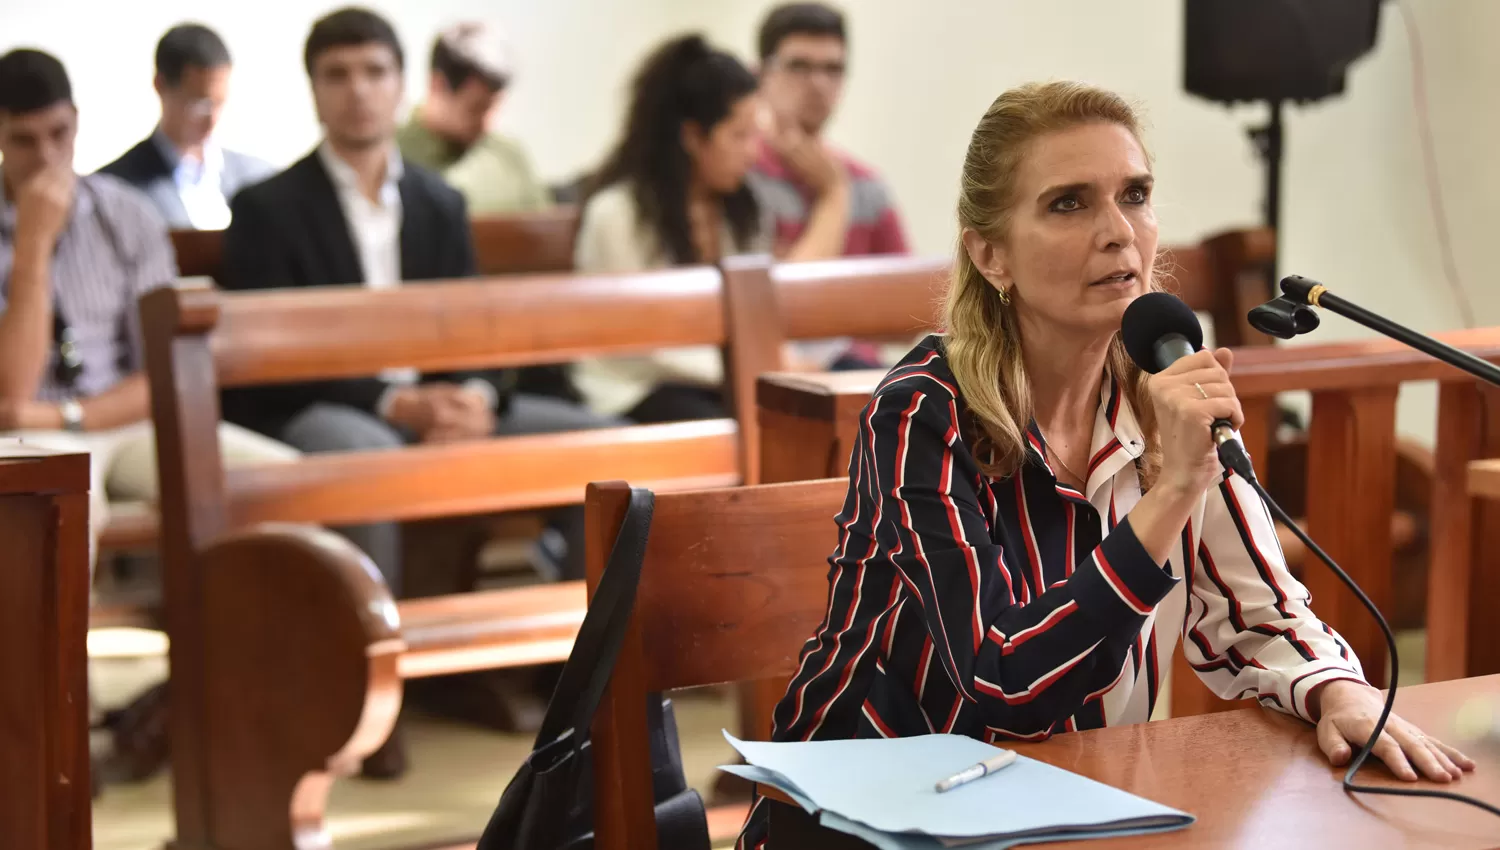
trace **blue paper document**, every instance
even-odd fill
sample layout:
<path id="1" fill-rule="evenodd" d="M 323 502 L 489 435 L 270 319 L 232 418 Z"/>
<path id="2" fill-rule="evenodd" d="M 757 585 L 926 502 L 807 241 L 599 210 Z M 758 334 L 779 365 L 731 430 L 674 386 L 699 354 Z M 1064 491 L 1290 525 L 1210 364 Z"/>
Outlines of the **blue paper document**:
<path id="1" fill-rule="evenodd" d="M 722 769 L 781 790 L 828 827 L 853 834 L 880 848 L 993 850 L 1018 844 L 1174 830 L 1193 823 L 1192 816 L 1053 766 L 1024 757 L 993 774 L 940 794 L 935 789 L 936 782 L 995 755 L 997 749 L 969 737 L 938 734 L 896 739 L 865 739 L 788 743 L 744 742 L 724 733 L 748 765 Z"/>

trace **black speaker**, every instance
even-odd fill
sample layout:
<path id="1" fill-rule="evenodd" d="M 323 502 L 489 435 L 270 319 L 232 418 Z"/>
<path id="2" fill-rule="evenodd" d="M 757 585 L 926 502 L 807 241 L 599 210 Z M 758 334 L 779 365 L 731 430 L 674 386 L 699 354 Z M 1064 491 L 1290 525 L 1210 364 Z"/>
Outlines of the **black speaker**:
<path id="1" fill-rule="evenodd" d="M 1375 47 L 1380 9 L 1380 0 L 1185 0 L 1185 87 L 1188 92 L 1217 102 L 1260 101 L 1315 101 L 1343 92 L 1348 65 Z"/>

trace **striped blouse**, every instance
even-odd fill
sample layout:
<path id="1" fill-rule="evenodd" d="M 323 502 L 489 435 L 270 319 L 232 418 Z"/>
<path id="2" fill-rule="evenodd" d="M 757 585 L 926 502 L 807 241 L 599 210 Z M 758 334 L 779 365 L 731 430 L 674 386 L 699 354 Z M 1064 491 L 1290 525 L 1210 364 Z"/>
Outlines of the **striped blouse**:
<path id="1" fill-rule="evenodd" d="M 1027 462 L 1003 480 L 984 476 L 969 447 L 970 418 L 938 336 L 928 337 L 885 377 L 864 411 L 829 574 L 830 592 L 826 617 L 801 650 L 799 669 L 774 714 L 775 741 L 955 733 L 991 742 L 1043 740 L 1056 733 L 1147 721 L 1181 633 L 1186 660 L 1221 698 L 1256 697 L 1263 705 L 1308 719 L 1307 695 L 1316 685 L 1338 679 L 1363 680 L 1361 666 L 1338 635 L 1310 611 L 1308 591 L 1288 573 L 1269 514 L 1247 482 L 1230 473 L 1202 496 L 1166 565 L 1157 565 L 1130 528 L 1129 512 L 1142 496 L 1136 461 L 1144 450 L 1144 436 L 1114 380 L 1103 381 L 1084 493 L 1059 481 L 1048 464 L 1043 437 L 1033 421 Z M 756 848 L 763 838 L 763 821 L 754 813 L 742 845 Z"/>

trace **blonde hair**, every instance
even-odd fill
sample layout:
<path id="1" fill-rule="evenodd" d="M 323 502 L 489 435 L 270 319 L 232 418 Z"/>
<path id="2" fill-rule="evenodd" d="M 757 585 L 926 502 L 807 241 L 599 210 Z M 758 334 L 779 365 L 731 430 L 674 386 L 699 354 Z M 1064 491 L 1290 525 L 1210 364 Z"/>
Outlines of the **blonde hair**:
<path id="1" fill-rule="evenodd" d="M 1000 478 L 1012 474 L 1025 462 L 1026 429 L 1033 416 L 1032 390 L 1023 364 L 1019 322 L 1014 309 L 973 263 L 960 239 L 945 305 L 945 355 L 977 427 L 974 440 L 976 457 L 986 474 Z M 973 132 L 964 161 L 957 212 L 960 231 L 971 228 L 991 244 L 1003 241 L 1008 230 L 1019 168 L 1031 144 L 1045 134 L 1087 123 L 1111 123 L 1129 130 L 1145 150 L 1139 120 L 1131 106 L 1117 94 L 1078 82 L 1029 83 L 1005 92 L 994 100 Z M 1137 417 L 1146 438 L 1146 452 L 1142 457 L 1142 483 L 1153 482 L 1161 462 L 1154 415 L 1146 390 L 1146 375 L 1130 360 L 1117 334 L 1110 346 L 1106 365 Z M 1157 269 L 1148 274 L 1148 288 L 1159 289 Z"/>

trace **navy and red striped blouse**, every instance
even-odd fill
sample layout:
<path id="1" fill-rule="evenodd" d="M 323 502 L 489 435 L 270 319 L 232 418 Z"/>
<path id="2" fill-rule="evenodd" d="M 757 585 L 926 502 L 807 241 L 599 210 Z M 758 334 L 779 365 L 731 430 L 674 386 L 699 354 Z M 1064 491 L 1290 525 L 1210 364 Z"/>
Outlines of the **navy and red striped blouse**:
<path id="1" fill-rule="evenodd" d="M 775 741 L 955 733 L 991 742 L 1040 740 L 1060 732 L 1147 721 L 1156 703 L 1180 633 L 1186 658 L 1208 686 L 1222 698 L 1257 697 L 1264 705 L 1309 719 L 1306 696 L 1318 684 L 1338 679 L 1363 680 L 1362 668 L 1341 639 L 1309 610 L 1309 594 L 1287 570 L 1268 512 L 1248 483 L 1231 473 L 1205 493 L 1165 566 L 1156 563 L 1132 532 L 1128 513 L 1143 495 L 1135 461 L 1144 452 L 1144 436 L 1114 380 L 1103 380 L 1084 493 L 1058 481 L 1048 464 L 1042 434 L 1031 424 L 1027 462 L 1003 480 L 984 476 L 969 446 L 970 417 L 937 335 L 927 338 L 885 377 L 863 414 L 861 433 L 850 461 L 848 496 L 837 518 L 838 544 L 830 560 L 828 611 L 802 649 L 798 671 L 774 714 Z M 756 848 L 764 831 L 759 817 L 752 816 L 743 845 Z"/>

